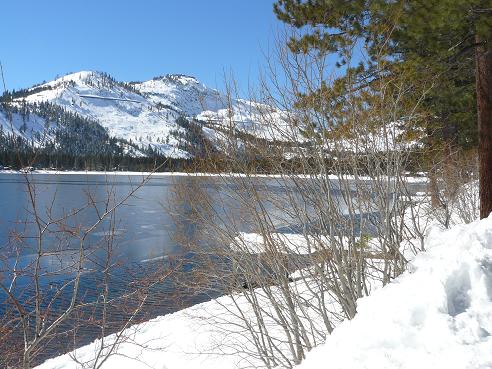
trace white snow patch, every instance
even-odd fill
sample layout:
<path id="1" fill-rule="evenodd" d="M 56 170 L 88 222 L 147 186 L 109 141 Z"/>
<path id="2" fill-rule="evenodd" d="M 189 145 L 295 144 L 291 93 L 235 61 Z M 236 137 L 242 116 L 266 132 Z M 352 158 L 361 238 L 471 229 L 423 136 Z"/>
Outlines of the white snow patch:
<path id="1" fill-rule="evenodd" d="M 353 320 L 342 323 L 327 339 L 326 343 L 312 351 L 300 368 L 311 369 L 327 366 L 334 369 L 350 368 L 387 369 L 441 368 L 445 369 L 492 368 L 492 217 L 466 225 L 458 225 L 447 231 L 443 231 L 434 226 L 426 242 L 427 252 L 419 254 L 409 266 L 409 270 L 389 285 L 358 301 L 358 313 Z"/>

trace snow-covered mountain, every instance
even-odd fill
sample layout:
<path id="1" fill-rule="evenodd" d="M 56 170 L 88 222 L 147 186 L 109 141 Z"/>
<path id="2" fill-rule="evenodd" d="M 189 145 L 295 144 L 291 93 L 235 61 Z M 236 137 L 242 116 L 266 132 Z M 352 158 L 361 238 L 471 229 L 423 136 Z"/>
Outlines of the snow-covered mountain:
<path id="1" fill-rule="evenodd" d="M 131 83 L 135 88 L 150 101 L 156 105 L 181 113 L 187 116 L 196 116 L 205 110 L 217 111 L 226 107 L 227 100 L 223 95 L 216 90 L 207 87 L 199 82 L 196 78 L 183 75 L 168 75 L 155 78 L 151 80 L 139 83 Z"/>
<path id="2" fill-rule="evenodd" d="M 203 127 L 203 136 L 217 141 L 225 129 L 230 130 L 232 123 L 235 129 L 266 140 L 283 140 L 281 131 L 274 132 L 260 121 L 267 113 L 281 120 L 282 114 L 267 106 L 240 99 L 229 99 L 217 90 L 207 87 L 193 77 L 182 75 L 166 75 L 143 82 L 119 82 L 106 73 L 89 71 L 81 71 L 18 92 L 13 95 L 14 103 L 18 108 L 33 111 L 28 107 L 47 102 L 63 108 L 63 110 L 94 122 L 102 126 L 110 136 L 128 142 L 126 150 L 135 155 L 144 155 L 150 149 L 169 157 L 185 158 L 194 155 L 189 148 L 193 146 L 186 125 L 180 124 L 178 118 L 182 117 L 199 122 Z M 34 114 L 24 115 L 14 114 L 13 119 L 7 119 L 7 114 L 0 112 L 0 124 L 4 131 L 13 132 L 31 141 L 39 141 L 37 145 L 42 145 L 41 137 L 53 135 L 46 127 L 52 126 L 45 119 Z"/>

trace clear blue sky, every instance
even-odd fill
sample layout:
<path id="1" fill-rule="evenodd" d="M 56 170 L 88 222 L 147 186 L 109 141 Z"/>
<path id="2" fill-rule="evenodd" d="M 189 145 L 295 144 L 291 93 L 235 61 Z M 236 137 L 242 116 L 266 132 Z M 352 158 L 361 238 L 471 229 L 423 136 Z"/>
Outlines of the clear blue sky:
<path id="1" fill-rule="evenodd" d="M 258 66 L 265 62 L 262 51 L 269 49 L 276 28 L 281 26 L 272 11 L 273 0 L 37 0 L 5 0 L 0 2 L 0 59 L 3 65 L 8 89 L 27 87 L 59 75 L 82 70 L 96 70 L 108 72 L 119 80 L 144 80 L 159 75 L 170 73 L 180 73 L 192 75 L 211 87 L 222 87 L 224 71 L 233 71 L 241 88 L 246 89 L 249 80 L 254 81 L 258 74 Z"/>

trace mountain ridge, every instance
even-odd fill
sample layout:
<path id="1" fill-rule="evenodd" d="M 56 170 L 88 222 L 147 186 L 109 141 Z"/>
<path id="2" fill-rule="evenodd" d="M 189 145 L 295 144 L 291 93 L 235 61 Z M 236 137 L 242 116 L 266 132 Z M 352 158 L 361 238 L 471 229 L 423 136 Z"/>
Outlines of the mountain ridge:
<path id="1" fill-rule="evenodd" d="M 215 116 L 217 122 L 231 114 L 224 114 L 225 111 L 237 110 L 244 114 L 249 109 L 243 100 L 227 98 L 217 90 L 205 86 L 195 77 L 183 74 L 168 74 L 155 77 L 148 81 L 136 82 L 120 82 L 105 72 L 91 71 L 79 71 L 11 93 L 10 100 L 13 110 L 33 112 L 39 104 L 47 103 L 56 105 L 68 112 L 98 123 L 107 131 L 110 137 L 127 141 L 136 148 L 129 153 L 134 156 L 145 155 L 144 151 L 149 149 L 163 156 L 175 158 L 189 158 L 194 154 L 183 147 L 193 146 L 191 142 L 186 142 L 187 128 L 177 123 L 178 118 L 197 119 L 205 120 Z M 47 127 L 52 125 L 47 119 L 34 115 L 22 113 L 20 118 L 17 111 L 6 115 L 8 108 L 5 97 L 0 113 L 0 126 L 4 132 L 9 132 L 32 142 L 35 135 L 36 146 L 44 146 L 40 136 L 53 136 Z M 211 136 L 209 128 L 206 133 Z"/>

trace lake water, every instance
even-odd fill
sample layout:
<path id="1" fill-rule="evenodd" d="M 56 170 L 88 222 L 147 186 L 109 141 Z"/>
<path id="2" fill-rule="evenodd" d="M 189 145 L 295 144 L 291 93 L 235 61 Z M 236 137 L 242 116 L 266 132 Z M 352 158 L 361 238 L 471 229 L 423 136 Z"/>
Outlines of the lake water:
<path id="1" fill-rule="evenodd" d="M 41 258 L 41 289 L 49 299 L 66 280 L 73 277 L 74 260 L 77 260 L 77 244 L 83 229 L 96 222 L 104 211 L 124 199 L 143 179 L 139 174 L 134 176 L 94 174 L 10 174 L 0 174 L 0 270 L 3 284 L 8 286 L 13 279 L 12 268 L 25 271 L 17 275 L 13 291 L 25 303 L 34 292 L 30 272 L 34 267 L 38 239 L 36 218 L 34 214 L 33 199 L 42 225 L 53 221 L 43 239 L 43 249 L 49 253 Z M 192 239 L 199 226 L 190 221 L 191 207 L 187 199 L 196 199 L 199 192 L 220 217 L 232 214 L 239 215 L 232 221 L 235 232 L 252 230 L 235 202 L 223 195 L 235 186 L 213 177 L 153 176 L 116 210 L 113 217 L 109 217 L 91 232 L 85 241 L 88 249 L 93 248 L 95 252 L 83 263 L 87 272 L 82 275 L 80 295 L 89 301 L 98 300 L 96 285 L 102 280 L 92 276 L 101 275 L 107 255 L 109 239 L 111 243 L 111 261 L 116 264 L 111 273 L 112 278 L 110 295 L 114 297 L 127 291 L 132 280 L 160 270 L 164 273 L 174 260 L 183 257 L 193 260 L 193 255 L 182 247 L 183 237 Z M 143 320 L 171 312 L 218 296 L 221 291 L 184 291 L 177 297 L 182 288 L 177 281 L 171 278 L 155 287 L 139 320 Z M 74 348 L 73 342 L 54 340 L 38 357 L 39 361 Z M 83 324 L 78 330 L 77 346 L 90 342 L 101 333 L 98 325 Z M 258 186 L 264 192 L 281 195 L 284 190 L 276 181 L 265 178 L 257 178 Z M 119 329 L 118 323 L 126 319 L 119 309 L 114 309 L 111 323 L 107 332 Z M 5 294 L 0 291 L 0 313 L 4 316 L 11 306 Z M 285 226 L 284 217 L 278 221 L 278 226 Z M 68 329 L 72 321 L 63 326 L 59 330 Z M 65 299 L 59 299 L 68 303 L 71 289 Z"/>
<path id="2" fill-rule="evenodd" d="M 118 252 L 124 254 L 127 259 L 133 262 L 143 262 L 158 256 L 171 254 L 177 251 L 176 245 L 173 241 L 174 222 L 166 209 L 169 202 L 169 189 L 175 186 L 181 181 L 186 181 L 186 177 L 155 177 L 150 180 L 116 211 L 117 222 L 115 232 L 118 239 Z M 29 177 L 35 187 L 37 198 L 37 205 L 42 217 L 46 218 L 46 208 L 53 207 L 52 219 L 62 215 L 87 204 L 87 194 L 91 194 L 102 210 L 109 193 L 117 199 L 121 199 L 137 185 L 141 177 L 137 176 L 128 177 L 122 176 L 86 175 L 63 175 L 37 174 Z M 32 211 L 24 176 L 15 174 L 0 175 L 0 236 L 4 242 L 6 237 L 14 229 L 23 233 L 25 220 L 33 218 L 28 214 Z M 90 209 L 70 220 L 73 224 L 78 221 L 82 224 L 93 224 L 97 219 L 97 214 Z M 92 232 L 92 236 L 97 237 L 103 236 L 106 231 L 104 225 Z"/>
<path id="3" fill-rule="evenodd" d="M 221 225 L 233 228 L 234 232 L 254 232 L 246 215 L 242 213 L 241 204 L 228 196 L 228 190 L 235 190 L 235 185 L 213 177 L 163 176 L 152 177 L 117 209 L 113 217 L 109 217 L 91 232 L 85 241 L 88 247 L 95 250 L 83 264 L 87 272 L 82 277 L 80 295 L 89 301 L 99 299 L 96 286 L 100 282 L 108 250 L 112 250 L 110 261 L 115 263 L 111 275 L 112 280 L 110 294 L 113 298 L 127 291 L 133 280 L 161 270 L 165 273 L 175 260 L 182 258 L 192 260 L 195 256 L 181 246 L 199 234 L 200 226 L 192 221 L 194 209 L 189 203 L 189 199 L 207 202 L 207 206 L 214 209 L 217 217 L 228 220 Z M 41 287 L 48 298 L 53 295 L 66 279 L 72 276 L 73 261 L 77 259 L 77 243 L 86 226 L 96 223 L 99 216 L 106 210 L 125 198 L 141 181 L 142 175 L 66 174 L 35 174 L 29 175 L 0 173 L 0 271 L 3 284 L 8 286 L 14 276 L 9 272 L 14 266 L 19 270 L 31 270 L 36 259 L 37 231 L 32 202 L 35 198 L 37 213 L 43 224 L 51 220 L 43 247 L 53 255 L 43 256 Z M 140 316 L 142 320 L 165 314 L 217 296 L 222 293 L 214 288 L 207 291 L 189 291 L 181 286 L 178 280 L 170 278 L 155 286 L 145 308 Z M 78 327 L 78 341 L 55 340 L 38 356 L 39 361 L 92 341 L 100 332 L 98 324 L 84 324 Z M 255 178 L 258 191 L 281 202 L 289 188 L 284 182 L 269 178 Z M 296 219 L 290 219 L 281 206 L 272 206 L 267 209 L 276 228 L 281 232 L 296 232 Z M 29 275 L 17 275 L 15 293 L 26 301 L 33 292 L 32 279 Z M 119 328 L 118 324 L 126 319 L 121 307 L 114 310 L 108 333 Z M 4 294 L 0 293 L 0 314 L 5 315 L 10 303 Z M 28 179 L 31 184 L 31 191 L 26 183 Z M 416 184 L 414 191 L 421 189 Z M 70 328 L 62 325 L 61 330 Z M 186 271 L 186 265 L 180 268 Z M 0 346 L 0 351 L 7 346 Z"/>

